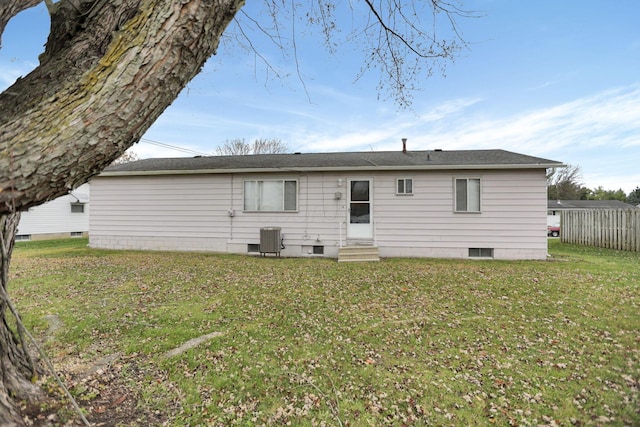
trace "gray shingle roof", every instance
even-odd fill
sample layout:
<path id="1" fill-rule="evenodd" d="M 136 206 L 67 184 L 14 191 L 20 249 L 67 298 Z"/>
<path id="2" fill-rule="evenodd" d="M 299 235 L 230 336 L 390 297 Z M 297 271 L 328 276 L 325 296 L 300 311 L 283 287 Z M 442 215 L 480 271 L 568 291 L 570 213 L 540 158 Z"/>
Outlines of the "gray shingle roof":
<path id="1" fill-rule="evenodd" d="M 635 206 L 616 200 L 548 200 L 548 210 L 560 210 L 583 209 L 626 209 L 635 208 Z"/>
<path id="2" fill-rule="evenodd" d="M 170 158 L 152 158 L 111 166 L 105 169 L 102 176 L 150 174 L 246 172 L 275 171 L 370 170 L 442 169 L 475 169 L 542 168 L 563 166 L 561 162 L 525 155 L 503 150 L 458 150 L 452 151 L 431 150 L 427 151 L 409 151 L 316 153 L 272 154 L 224 156 L 214 156 Z"/>

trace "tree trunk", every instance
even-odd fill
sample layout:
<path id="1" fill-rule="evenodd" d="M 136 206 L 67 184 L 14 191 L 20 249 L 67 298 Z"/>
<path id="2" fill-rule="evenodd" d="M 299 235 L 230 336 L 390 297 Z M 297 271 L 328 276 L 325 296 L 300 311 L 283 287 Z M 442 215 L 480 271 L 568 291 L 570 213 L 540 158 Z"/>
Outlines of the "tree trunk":
<path id="1" fill-rule="evenodd" d="M 28 208 L 62 195 L 83 183 L 103 169 L 137 141 L 215 52 L 222 34 L 239 9 L 244 4 L 244 0 L 61 0 L 52 4 L 51 31 L 45 51 L 40 58 L 40 66 L 0 94 L 0 214 Z M 24 0 L 1 0 L 9 6 Z"/>
<path id="2" fill-rule="evenodd" d="M 245 0 L 61 0 L 47 3 L 51 18 L 51 28 L 45 51 L 40 57 L 40 66 L 0 94 L 0 226 L 2 245 L 0 303 L 0 425 L 22 425 L 14 399 L 34 400 L 41 392 L 30 381 L 29 359 L 19 333 L 12 331 L 7 320 L 7 310 L 14 311 L 7 294 L 9 265 L 20 211 L 55 198 L 86 182 L 134 144 L 175 99 L 186 85 L 201 69 L 207 59 L 216 51 L 221 36 Z M 40 0 L 0 0 L 0 36 L 11 17 L 36 3 Z"/>
<path id="3" fill-rule="evenodd" d="M 0 250 L 1 254 L 0 265 L 0 426 L 22 425 L 23 421 L 13 402 L 14 399 L 32 401 L 39 399 L 42 395 L 39 389 L 30 381 L 33 374 L 27 348 L 16 333 L 11 329 L 7 321 L 7 311 L 10 307 L 7 291 L 9 267 L 14 242 L 15 234 L 20 217 L 20 213 L 0 216 Z"/>

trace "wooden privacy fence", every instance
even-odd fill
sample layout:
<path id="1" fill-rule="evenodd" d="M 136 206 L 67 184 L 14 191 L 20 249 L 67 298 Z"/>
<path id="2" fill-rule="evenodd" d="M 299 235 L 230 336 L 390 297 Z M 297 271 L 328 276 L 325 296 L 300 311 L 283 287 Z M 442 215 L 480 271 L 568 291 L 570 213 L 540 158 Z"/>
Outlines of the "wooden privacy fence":
<path id="1" fill-rule="evenodd" d="M 600 210 L 591 209 L 587 210 L 569 210 L 561 212 L 561 242 L 632 251 L 640 252 L 640 209 L 616 209 Z"/>

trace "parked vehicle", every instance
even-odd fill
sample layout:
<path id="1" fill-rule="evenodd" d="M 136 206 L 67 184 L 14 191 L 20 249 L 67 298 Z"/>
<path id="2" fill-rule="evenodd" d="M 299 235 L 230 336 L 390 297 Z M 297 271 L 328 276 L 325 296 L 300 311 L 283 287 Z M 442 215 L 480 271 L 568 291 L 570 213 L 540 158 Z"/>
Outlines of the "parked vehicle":
<path id="1" fill-rule="evenodd" d="M 560 234 L 560 227 L 558 226 L 548 226 L 548 236 L 553 237 L 558 237 Z"/>

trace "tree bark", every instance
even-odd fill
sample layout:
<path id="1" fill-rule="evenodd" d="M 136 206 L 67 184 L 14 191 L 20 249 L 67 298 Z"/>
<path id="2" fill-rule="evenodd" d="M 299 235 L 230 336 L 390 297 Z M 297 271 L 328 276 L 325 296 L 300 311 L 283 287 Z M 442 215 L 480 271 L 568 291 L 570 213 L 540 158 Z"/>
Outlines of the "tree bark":
<path id="1" fill-rule="evenodd" d="M 13 311 L 7 294 L 9 265 L 20 211 L 60 196 L 90 179 L 137 141 L 215 52 L 223 32 L 245 0 L 60 0 L 47 3 L 51 18 L 51 28 L 45 51 L 40 57 L 40 65 L 28 75 L 18 80 L 0 95 L 0 241 L 2 245 L 0 295 L 0 426 L 23 425 L 14 400 L 33 400 L 40 397 L 40 390 L 30 382 L 32 374 L 26 347 L 7 322 L 7 309 Z M 0 36 L 11 17 L 40 1 L 34 0 L 0 0 Z"/>
<path id="2" fill-rule="evenodd" d="M 33 401 L 42 397 L 42 392 L 30 380 L 33 374 L 28 351 L 17 335 L 10 327 L 7 321 L 7 311 L 10 307 L 7 295 L 7 289 L 9 273 L 9 266 L 14 243 L 15 234 L 19 220 L 20 213 L 0 216 L 0 334 L 0 425 L 5 426 L 22 425 L 22 419 L 14 403 L 14 399 Z"/>
<path id="3" fill-rule="evenodd" d="M 61 0 L 53 6 L 51 33 L 39 67 L 0 94 L 0 214 L 25 209 L 62 195 L 83 183 L 103 169 L 137 141 L 215 52 L 221 35 L 244 2 L 240 0 Z M 8 5 L 17 4 L 23 0 L 9 0 Z"/>

